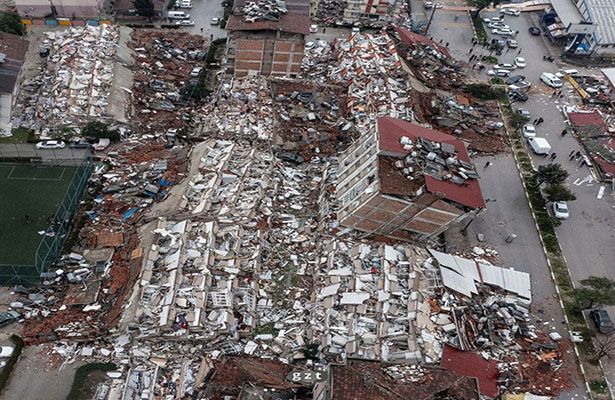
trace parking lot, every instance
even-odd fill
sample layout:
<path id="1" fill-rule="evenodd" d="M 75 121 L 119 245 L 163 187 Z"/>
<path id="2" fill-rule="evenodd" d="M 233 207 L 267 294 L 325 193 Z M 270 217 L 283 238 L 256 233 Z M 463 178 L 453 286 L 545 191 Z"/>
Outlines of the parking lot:
<path id="1" fill-rule="evenodd" d="M 183 27 L 181 29 L 193 34 L 201 34 L 208 38 L 213 38 L 214 40 L 218 38 L 226 37 L 226 29 L 221 29 L 219 23 L 216 25 L 212 25 L 212 18 L 217 18 L 221 19 L 224 15 L 224 8 L 221 0 L 192 0 L 192 8 L 179 8 L 176 10 L 168 10 L 171 11 L 183 11 L 191 16 L 189 20 L 195 23 L 193 26 Z M 174 23 L 180 20 L 173 19 Z"/>

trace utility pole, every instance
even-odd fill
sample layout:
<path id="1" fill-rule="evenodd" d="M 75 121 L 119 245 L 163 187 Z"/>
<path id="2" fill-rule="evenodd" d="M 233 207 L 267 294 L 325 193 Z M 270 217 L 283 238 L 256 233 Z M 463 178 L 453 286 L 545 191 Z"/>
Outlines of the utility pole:
<path id="1" fill-rule="evenodd" d="M 425 29 L 425 31 L 424 35 L 427 36 L 427 33 L 430 26 L 434 17 L 436 9 L 437 9 L 437 4 L 434 4 L 433 7 L 431 15 L 427 25 Z"/>

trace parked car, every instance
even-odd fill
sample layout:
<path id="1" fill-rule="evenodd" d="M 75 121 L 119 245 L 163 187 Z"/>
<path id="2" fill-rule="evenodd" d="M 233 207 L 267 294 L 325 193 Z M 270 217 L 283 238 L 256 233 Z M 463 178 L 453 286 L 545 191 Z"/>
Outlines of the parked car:
<path id="1" fill-rule="evenodd" d="M 97 143 L 93 146 L 94 150 L 98 151 L 102 151 L 106 149 L 110 144 L 110 139 L 106 138 L 100 138 Z"/>
<path id="2" fill-rule="evenodd" d="M 70 148 L 74 148 L 78 149 L 83 148 L 90 148 L 91 146 L 91 144 L 86 140 L 81 140 L 77 141 L 74 141 L 69 143 L 68 147 Z"/>
<path id="3" fill-rule="evenodd" d="M 498 69 L 513 70 L 516 68 L 515 65 L 508 63 L 499 63 L 501 64 L 495 64 L 493 67 L 494 69 Z"/>
<path id="4" fill-rule="evenodd" d="M 531 27 L 528 29 L 530 34 L 534 36 L 538 36 L 540 35 L 540 31 L 539 28 L 535 27 Z"/>
<path id="5" fill-rule="evenodd" d="M 520 12 L 519 11 L 507 8 L 504 8 L 500 10 L 500 13 L 504 15 L 516 16 L 520 16 Z"/>
<path id="6" fill-rule="evenodd" d="M 567 205 L 567 203 L 562 201 L 563 202 L 555 202 L 552 204 L 553 214 L 556 218 L 561 219 L 568 219 L 569 217 L 569 211 Z"/>
<path id="7" fill-rule="evenodd" d="M 497 39 L 496 38 L 492 39 L 490 46 L 491 49 L 497 49 L 495 50 L 502 49 L 503 49 L 506 44 L 506 41 L 501 39 Z"/>
<path id="8" fill-rule="evenodd" d="M 557 77 L 553 74 L 548 72 L 543 72 L 545 73 L 542 73 L 540 78 L 542 82 L 554 88 L 558 88 L 562 87 L 562 81 Z"/>
<path id="9" fill-rule="evenodd" d="M 313 24 L 311 25 L 310 26 L 309 32 L 312 33 L 317 33 L 318 31 L 318 25 Z"/>
<path id="10" fill-rule="evenodd" d="M 220 22 L 220 18 L 216 17 L 212 17 L 214 18 L 211 18 L 211 25 L 218 25 Z"/>
<path id="11" fill-rule="evenodd" d="M 508 39 L 507 42 L 507 46 L 512 49 L 517 48 L 518 48 L 518 42 L 516 40 L 512 39 Z"/>
<path id="12" fill-rule="evenodd" d="M 493 29 L 491 32 L 492 34 L 506 36 L 515 36 L 515 32 L 511 30 L 506 28 L 501 28 L 503 29 Z"/>
<path id="13" fill-rule="evenodd" d="M 203 68 L 201 67 L 196 67 L 191 71 L 190 75 L 193 77 L 199 77 L 200 74 Z"/>
<path id="14" fill-rule="evenodd" d="M 60 149 L 65 148 L 65 144 L 63 141 L 59 141 L 51 140 L 52 141 L 47 141 L 39 142 L 36 144 L 36 148 L 39 149 Z"/>
<path id="15" fill-rule="evenodd" d="M 508 96 L 511 101 L 515 101 L 516 100 L 524 102 L 528 100 L 528 95 L 525 93 L 515 89 L 509 89 L 508 94 Z"/>
<path id="16" fill-rule="evenodd" d="M 434 3 L 430 1 L 427 1 L 423 3 L 423 5 L 425 9 L 429 9 L 433 8 L 434 4 Z"/>
<path id="17" fill-rule="evenodd" d="M 526 67 L 527 64 L 525 59 L 522 57 L 516 57 L 514 61 L 514 65 L 515 64 L 517 68 L 522 68 Z"/>
<path id="18" fill-rule="evenodd" d="M 195 22 L 194 21 L 186 20 L 176 21 L 175 25 L 182 26 L 194 26 L 195 24 Z"/>
<path id="19" fill-rule="evenodd" d="M 181 9 L 191 9 L 193 6 L 194 5 L 190 2 L 182 2 L 177 4 L 177 7 Z"/>
<path id="20" fill-rule="evenodd" d="M 596 326 L 596 327 L 600 333 L 609 334 L 615 332 L 615 326 L 609 316 L 606 310 L 602 309 L 591 310 L 590 315 Z"/>
<path id="21" fill-rule="evenodd" d="M 21 318 L 21 314 L 19 312 L 15 311 L 8 311 L 6 312 L 0 313 L 0 327 L 11 323 L 20 319 Z"/>
<path id="22" fill-rule="evenodd" d="M 534 125 L 530 124 L 525 124 L 522 129 L 523 135 L 523 136 L 527 138 L 534 137 L 536 136 L 536 129 Z"/>
<path id="23" fill-rule="evenodd" d="M 0 358 L 6 358 L 10 357 L 13 353 L 14 352 L 14 348 L 10 346 L 1 346 L 0 349 Z"/>
<path id="24" fill-rule="evenodd" d="M 508 87 L 511 89 L 518 89 L 516 90 L 528 89 L 530 86 L 531 88 L 531 82 L 523 80 L 521 80 Z"/>
<path id="25" fill-rule="evenodd" d="M 500 22 L 504 21 L 504 17 L 502 16 L 495 16 L 497 17 L 484 18 L 483 21 L 488 24 L 489 23 L 496 22 Z"/>
<path id="26" fill-rule="evenodd" d="M 296 164 L 300 164 L 304 162 L 304 158 L 300 155 L 293 153 L 288 152 L 285 152 L 277 154 L 277 157 L 282 160 L 291 162 Z"/>
<path id="27" fill-rule="evenodd" d="M 40 47 L 39 51 L 39 55 L 42 57 L 48 57 L 50 53 L 50 48 L 46 47 Z"/>
<path id="28" fill-rule="evenodd" d="M 572 77 L 579 75 L 579 71 L 575 69 L 568 69 L 564 70 L 561 70 L 554 74 L 559 78 L 562 78 L 567 75 L 574 76 Z"/>
<path id="29" fill-rule="evenodd" d="M 522 75 L 513 75 L 506 79 L 505 84 L 510 85 L 514 84 L 526 78 Z"/>
<path id="30" fill-rule="evenodd" d="M 492 29 L 510 29 L 510 26 L 507 25 L 500 22 L 491 22 L 493 23 L 489 23 L 487 26 Z"/>
<path id="31" fill-rule="evenodd" d="M 529 110 L 522 108 L 518 108 L 516 112 L 520 115 L 529 119 L 530 117 L 531 119 L 531 114 Z"/>
<path id="32" fill-rule="evenodd" d="M 509 76 L 510 72 L 509 70 L 503 69 L 495 69 L 493 70 L 489 70 L 487 71 L 487 75 L 491 76 L 500 77 L 505 77 Z"/>

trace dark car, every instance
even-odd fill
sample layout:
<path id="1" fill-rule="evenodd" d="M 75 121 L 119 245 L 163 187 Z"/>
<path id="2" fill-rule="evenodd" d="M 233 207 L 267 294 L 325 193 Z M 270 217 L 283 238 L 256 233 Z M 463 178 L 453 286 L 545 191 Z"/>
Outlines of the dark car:
<path id="1" fill-rule="evenodd" d="M 605 334 L 613 333 L 615 330 L 615 326 L 611 320 L 606 310 L 602 309 L 597 309 L 590 312 L 591 317 L 595 324 L 599 332 Z"/>
<path id="2" fill-rule="evenodd" d="M 538 36 L 540 35 L 540 31 L 539 28 L 535 27 L 530 27 L 529 29 L 529 33 L 534 36 Z"/>
<path id="3" fill-rule="evenodd" d="M 511 85 L 516 83 L 520 81 L 525 79 L 525 76 L 521 75 L 513 75 L 506 79 L 505 83 L 508 85 Z"/>
<path id="4" fill-rule="evenodd" d="M 296 164 L 300 164 L 304 162 L 304 158 L 300 155 L 294 153 L 284 152 L 285 153 L 281 153 L 277 154 L 277 157 L 282 160 L 291 162 Z"/>
<path id="5" fill-rule="evenodd" d="M 518 100 L 524 102 L 528 100 L 528 95 L 525 93 L 519 90 L 515 89 L 512 89 L 508 91 L 508 95 L 511 100 L 511 101 Z"/>
<path id="6" fill-rule="evenodd" d="M 9 311 L 0 314 L 0 326 L 3 326 L 15 321 L 21 318 L 21 314 L 19 312 L 15 311 Z"/>
<path id="7" fill-rule="evenodd" d="M 92 147 L 92 145 L 86 140 L 80 140 L 78 141 L 70 142 L 68 146 L 69 148 L 84 149 Z"/>
<path id="8" fill-rule="evenodd" d="M 50 49 L 46 47 L 41 47 L 39 50 L 39 55 L 42 57 L 48 57 L 50 53 Z"/>

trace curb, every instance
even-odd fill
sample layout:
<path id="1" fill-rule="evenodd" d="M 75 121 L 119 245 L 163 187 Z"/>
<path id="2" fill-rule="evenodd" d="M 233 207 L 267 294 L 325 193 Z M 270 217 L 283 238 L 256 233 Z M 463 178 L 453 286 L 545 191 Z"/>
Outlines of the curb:
<path id="1" fill-rule="evenodd" d="M 524 193 L 528 203 L 540 242 L 549 270 L 558 298 L 569 333 L 571 328 L 565 309 L 558 284 L 545 246 L 539 228 L 534 210 L 531 204 L 526 185 L 516 152 L 513 148 L 513 139 L 509 131 L 507 123 L 505 121 L 505 130 L 510 141 L 511 145 L 512 154 L 524 189 Z M 589 384 L 585 370 L 581 361 L 580 355 L 576 343 L 572 342 L 574 351 L 577 357 L 578 364 L 582 373 L 587 393 L 590 399 L 594 399 Z M 610 391 L 610 384 L 607 379 L 601 364 L 600 364 L 602 375 L 609 389 L 609 397 L 613 398 Z M 575 286 L 567 263 L 564 257 L 567 272 L 573 287 Z M 557 240 L 560 251 L 562 250 L 557 232 L 554 232 Z M 504 116 L 500 103 L 498 101 L 498 108 L 502 117 Z M 534 165 L 533 160 L 528 157 L 533 167 Z M 528 148 L 524 146 L 526 154 Z M 587 323 L 583 314 L 586 327 Z"/>

